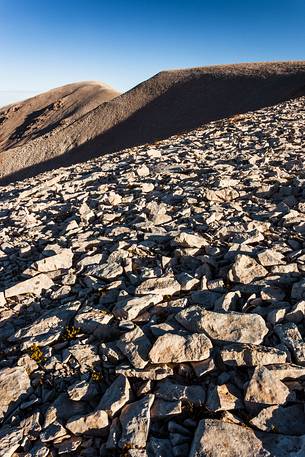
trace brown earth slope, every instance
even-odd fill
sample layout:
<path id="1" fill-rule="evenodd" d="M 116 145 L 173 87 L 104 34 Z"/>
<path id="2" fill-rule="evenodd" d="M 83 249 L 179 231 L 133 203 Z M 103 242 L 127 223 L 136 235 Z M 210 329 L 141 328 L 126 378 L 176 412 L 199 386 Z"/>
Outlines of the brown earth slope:
<path id="1" fill-rule="evenodd" d="M 161 72 L 127 92 L 105 103 L 100 103 L 95 108 L 80 116 L 72 123 L 55 125 L 53 129 L 36 138 L 34 131 L 30 138 L 15 147 L 10 146 L 1 152 L 1 184 L 28 176 L 34 175 L 42 171 L 56 167 L 84 161 L 100 154 L 154 141 L 184 131 L 195 128 L 207 122 L 260 108 L 305 95 L 305 62 L 298 62 L 254 63 L 205 67 Z"/>
<path id="2" fill-rule="evenodd" d="M 119 95 L 119 93 L 106 84 L 91 81 L 71 84 L 60 87 L 18 103 L 13 104 L 0 108 L 0 151 L 9 149 L 18 146 L 25 145 L 27 142 L 45 134 L 58 127 L 68 126 L 101 104 Z"/>

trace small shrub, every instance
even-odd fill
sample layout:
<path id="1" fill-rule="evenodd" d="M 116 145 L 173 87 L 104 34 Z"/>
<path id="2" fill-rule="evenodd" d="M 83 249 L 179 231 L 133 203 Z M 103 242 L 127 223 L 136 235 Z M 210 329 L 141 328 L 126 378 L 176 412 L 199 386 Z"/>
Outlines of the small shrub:
<path id="1" fill-rule="evenodd" d="M 44 362 L 45 360 L 45 358 L 41 349 L 37 344 L 33 344 L 29 349 L 29 356 L 38 364 L 40 364 Z"/>
<path id="2" fill-rule="evenodd" d="M 63 339 L 67 341 L 75 339 L 80 333 L 80 329 L 74 326 L 66 326 L 64 332 L 62 336 Z"/>

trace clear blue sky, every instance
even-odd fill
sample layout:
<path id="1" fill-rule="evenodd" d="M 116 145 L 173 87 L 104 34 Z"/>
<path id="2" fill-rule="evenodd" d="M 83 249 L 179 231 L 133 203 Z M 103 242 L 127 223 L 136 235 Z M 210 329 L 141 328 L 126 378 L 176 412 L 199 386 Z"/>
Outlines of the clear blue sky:
<path id="1" fill-rule="evenodd" d="M 106 82 L 119 90 L 126 90 L 163 69 L 210 65 L 211 64 L 250 61 L 291 60 L 305 60 L 305 0 L 125 0 L 0 0 L 0 105 L 67 83 L 82 80 L 98 80 Z"/>

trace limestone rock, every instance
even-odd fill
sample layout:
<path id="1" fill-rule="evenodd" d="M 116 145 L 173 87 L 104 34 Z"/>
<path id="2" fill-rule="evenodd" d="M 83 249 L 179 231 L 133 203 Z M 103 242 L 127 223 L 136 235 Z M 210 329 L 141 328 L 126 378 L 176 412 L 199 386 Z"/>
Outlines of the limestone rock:
<path id="1" fill-rule="evenodd" d="M 73 253 L 70 249 L 63 249 L 60 254 L 57 254 L 53 256 L 47 257 L 34 263 L 34 268 L 38 271 L 42 273 L 46 273 L 52 271 L 62 269 L 68 269 L 72 267 Z"/>
<path id="2" fill-rule="evenodd" d="M 148 354 L 151 347 L 151 343 L 144 333 L 140 328 L 136 326 L 133 330 L 124 334 L 117 343 L 118 348 L 123 352 L 130 361 L 134 367 L 139 369 L 143 368 L 147 365 L 148 361 Z"/>
<path id="3" fill-rule="evenodd" d="M 17 406 L 17 404 L 21 402 L 24 396 L 29 393 L 30 386 L 31 386 L 29 377 L 26 371 L 23 367 L 13 367 L 11 368 L 3 368 L 0 372 L 0 419 L 2 419 L 8 410 L 13 406 Z"/>
<path id="4" fill-rule="evenodd" d="M 166 277 L 148 279 L 139 285 L 136 290 L 136 295 L 148 295 L 152 294 L 159 295 L 174 295 L 175 293 L 180 291 L 180 285 L 178 281 L 176 281 L 174 277 L 168 276 L 164 276 Z"/>
<path id="5" fill-rule="evenodd" d="M 130 399 L 131 393 L 131 389 L 130 384 L 127 378 L 123 375 L 119 375 L 107 390 L 104 394 L 97 407 L 99 409 L 106 411 L 109 416 L 111 417 L 115 415 Z"/>
<path id="6" fill-rule="evenodd" d="M 152 363 L 177 363 L 198 361 L 206 359 L 209 357 L 212 346 L 211 341 L 203 334 L 198 334 L 194 334 L 185 336 L 176 334 L 166 334 L 159 336 L 149 353 L 149 357 Z"/>
<path id="7" fill-rule="evenodd" d="M 149 294 L 142 297 L 129 297 L 119 300 L 116 304 L 113 310 L 113 314 L 118 317 L 128 320 L 132 320 L 136 318 L 139 314 L 152 306 L 159 303 L 164 299 L 162 295 Z"/>
<path id="8" fill-rule="evenodd" d="M 21 282 L 5 290 L 5 297 L 8 298 L 13 297 L 18 295 L 29 294 L 33 294 L 39 296 L 43 290 L 49 290 L 54 284 L 52 280 L 46 274 L 42 273 L 31 278 Z"/>
<path id="9" fill-rule="evenodd" d="M 235 366 L 246 366 L 250 367 L 253 366 L 266 365 L 278 363 L 285 363 L 287 358 L 287 354 L 281 350 L 271 347 L 261 346 L 252 345 L 248 344 L 234 343 L 236 344 L 225 345 L 220 351 L 220 355 L 222 360 L 226 365 Z"/>
<path id="10" fill-rule="evenodd" d="M 200 421 L 195 434 L 190 452 L 189 457 L 247 457 L 268 457 L 269 454 L 265 451 L 261 442 L 250 428 L 240 426 L 235 424 L 223 422 L 215 419 L 204 419 Z"/>
<path id="11" fill-rule="evenodd" d="M 269 273 L 263 266 L 258 263 L 251 257 L 244 255 L 238 255 L 230 271 L 228 276 L 229 280 L 233 282 L 237 282 L 245 284 L 250 284 L 254 280 L 259 278 L 264 277 Z"/>
<path id="12" fill-rule="evenodd" d="M 108 416 L 106 412 L 101 410 L 99 410 L 81 417 L 72 417 L 66 424 L 66 428 L 76 435 L 88 434 L 91 435 L 103 436 L 107 432 L 108 422 Z"/>
<path id="13" fill-rule="evenodd" d="M 128 445 L 129 448 L 146 449 L 146 443 L 150 425 L 150 410 L 154 400 L 154 395 L 150 394 L 137 401 L 124 406 L 120 416 L 120 420 L 122 428 L 122 436 L 118 445 L 122 448 Z"/>
<path id="14" fill-rule="evenodd" d="M 250 404 L 269 405 L 277 405 L 285 403 L 289 395 L 289 390 L 284 383 L 280 381 L 273 378 L 271 371 L 264 367 L 257 367 L 254 372 L 252 377 L 246 390 L 245 397 L 245 401 Z"/>
<path id="15" fill-rule="evenodd" d="M 188 331 L 195 332 L 204 332 L 213 340 L 218 340 L 232 342 L 255 344 L 260 344 L 265 336 L 269 332 L 263 318 L 257 314 L 249 314 L 233 312 L 223 313 L 214 312 L 203 309 L 198 306 L 193 306 L 181 311 L 175 316 L 178 322 L 185 327 Z"/>

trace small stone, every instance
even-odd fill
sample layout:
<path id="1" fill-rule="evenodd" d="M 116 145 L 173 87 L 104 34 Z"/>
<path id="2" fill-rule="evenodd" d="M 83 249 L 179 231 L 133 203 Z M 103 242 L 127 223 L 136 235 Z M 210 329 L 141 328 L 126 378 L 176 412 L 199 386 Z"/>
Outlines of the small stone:
<path id="1" fill-rule="evenodd" d="M 202 419 L 197 427 L 190 452 L 188 457 L 256 457 L 263 456 L 268 457 L 268 455 L 265 451 L 261 442 L 250 428 L 244 427 L 231 423 L 224 422 L 214 419 Z"/>
<path id="2" fill-rule="evenodd" d="M 290 312 L 285 315 L 285 320 L 290 322 L 297 323 L 295 324 L 302 322 L 302 321 L 305 317 L 305 300 L 304 300 L 295 304 Z"/>
<path id="3" fill-rule="evenodd" d="M 140 328 L 136 326 L 133 330 L 124 334 L 117 343 L 118 348 L 120 349 L 123 354 L 125 354 L 134 367 L 139 369 L 143 368 L 147 365 L 148 361 L 148 354 L 151 348 L 151 344 L 149 340 Z"/>
<path id="4" fill-rule="evenodd" d="M 305 414 L 303 405 L 298 404 L 287 406 L 270 406 L 264 409 L 255 417 L 250 422 L 251 425 L 265 432 L 274 432 L 286 435 L 305 435 Z"/>
<path id="5" fill-rule="evenodd" d="M 265 267 L 271 266 L 280 265 L 284 263 L 284 259 L 283 255 L 279 252 L 273 249 L 268 249 L 258 254 L 258 259 L 261 265 Z"/>
<path id="6" fill-rule="evenodd" d="M 167 401 L 162 399 L 156 398 L 151 409 L 151 418 L 154 419 L 162 419 L 181 414 L 182 410 L 181 400 L 169 401 Z"/>
<path id="7" fill-rule="evenodd" d="M 132 320 L 136 318 L 140 313 L 146 310 L 152 306 L 159 303 L 164 299 L 162 295 L 149 294 L 142 297 L 127 297 L 122 299 L 118 301 L 113 309 L 113 314 L 118 317 L 128 320 Z"/>
<path id="8" fill-rule="evenodd" d="M 143 380 L 160 380 L 173 375 L 173 368 L 167 365 L 157 366 L 156 365 L 152 366 L 147 365 L 145 368 L 141 369 L 132 368 L 128 367 L 120 366 L 116 368 L 116 374 L 122 374 L 127 377 L 139 378 Z"/>
<path id="9" fill-rule="evenodd" d="M 264 320 L 259 314 L 249 314 L 233 312 L 219 313 L 206 310 L 198 306 L 193 306 L 181 311 L 175 317 L 179 323 L 185 327 L 189 332 L 204 332 L 213 340 L 255 344 L 260 344 L 265 336 L 269 332 Z"/>
<path id="10" fill-rule="evenodd" d="M 165 296 L 166 295 L 174 295 L 175 293 L 180 291 L 180 285 L 178 281 L 173 277 L 169 276 L 164 276 L 166 277 L 148 279 L 140 284 L 135 291 L 136 295 L 148 295 L 153 294 Z"/>
<path id="11" fill-rule="evenodd" d="M 150 394 L 135 402 L 125 405 L 121 413 L 120 418 L 122 429 L 122 436 L 119 443 L 120 448 L 127 446 L 131 448 L 144 449 L 146 448 L 146 444 L 150 423 L 150 410 L 154 400 L 154 395 Z"/>
<path id="12" fill-rule="evenodd" d="M 257 367 L 255 370 L 246 390 L 245 397 L 245 401 L 250 404 L 269 405 L 277 405 L 285 403 L 289 395 L 289 389 L 282 382 L 278 380 L 273 378 L 271 371 L 264 367 Z"/>
<path id="13" fill-rule="evenodd" d="M 203 406 L 205 402 L 206 395 L 204 387 L 201 385 L 194 385 L 186 386 L 167 379 L 160 381 L 155 392 L 157 398 L 161 398 L 165 400 L 170 401 L 179 400 L 185 402 L 194 406 Z"/>
<path id="14" fill-rule="evenodd" d="M 61 253 L 53 256 L 47 257 L 34 263 L 34 268 L 38 271 L 42 273 L 46 273 L 52 271 L 63 269 L 68 269 L 72 267 L 73 253 L 70 249 L 62 249 Z"/>
<path id="15" fill-rule="evenodd" d="M 46 443 L 62 437 L 67 435 L 67 431 L 65 429 L 59 422 L 56 421 L 51 424 L 44 430 L 41 432 L 40 437 L 41 442 Z"/>
<path id="16" fill-rule="evenodd" d="M 88 434 L 93 435 L 100 436 L 104 436 L 107 431 L 108 425 L 108 416 L 106 412 L 102 410 L 99 410 L 81 417 L 72 417 L 66 424 L 66 428 L 76 435 Z"/>
<path id="17" fill-rule="evenodd" d="M 251 257 L 244 255 L 239 254 L 236 258 L 234 263 L 228 275 L 228 279 L 233 282 L 237 282 L 245 284 L 249 284 L 253 281 L 260 278 L 264 277 L 269 273 L 263 266 L 258 263 Z"/>
<path id="18" fill-rule="evenodd" d="M 239 409 L 243 407 L 242 401 L 238 398 L 236 394 L 236 390 L 231 385 L 223 384 L 219 386 L 213 386 L 209 388 L 207 401 L 206 403 L 207 409 L 214 412 L 221 411 L 225 411 Z"/>
<path id="19" fill-rule="evenodd" d="M 139 177 L 145 177 L 149 176 L 150 172 L 148 167 L 144 164 L 142 166 L 138 167 L 137 172 L 137 173 Z"/>
<path id="20" fill-rule="evenodd" d="M 157 339 L 149 353 L 149 357 L 152 363 L 158 364 L 159 363 L 177 363 L 198 361 L 206 359 L 209 357 L 212 344 L 210 340 L 203 334 L 195 334 L 183 336 L 176 334 L 164 334 Z"/>
<path id="21" fill-rule="evenodd" d="M 288 355 L 284 352 L 272 347 L 259 346 L 243 344 L 239 343 L 227 345 L 220 350 L 220 355 L 222 360 L 226 365 L 235 366 L 247 366 L 249 367 L 261 365 L 267 365 L 277 363 L 285 363 Z"/>
<path id="22" fill-rule="evenodd" d="M 208 245 L 208 242 L 203 237 L 185 232 L 181 232 L 180 234 L 175 237 L 172 243 L 175 246 L 179 246 L 189 248 L 197 248 L 199 249 L 203 247 Z"/>
<path id="23" fill-rule="evenodd" d="M 97 407 L 99 409 L 106 411 L 109 417 L 113 417 L 130 399 L 131 393 L 131 389 L 130 384 L 127 378 L 123 375 L 119 375 L 111 385 L 105 392 Z"/>
<path id="24" fill-rule="evenodd" d="M 153 192 L 151 191 L 153 191 L 155 186 L 153 185 L 155 184 L 149 183 L 144 183 L 141 185 L 141 189 L 143 193 Z"/>
<path id="25" fill-rule="evenodd" d="M 29 377 L 24 367 L 13 367 L 11 368 L 3 368 L 0 372 L 0 419 L 2 419 L 11 407 L 16 407 L 18 403 L 20 403 L 28 393 L 31 386 Z"/>
<path id="26" fill-rule="evenodd" d="M 5 297 L 8 298 L 13 297 L 18 295 L 29 294 L 33 294 L 39 296 L 43 290 L 49 290 L 54 284 L 52 280 L 45 274 L 41 273 L 31 278 L 21 282 L 5 290 Z"/>
<path id="27" fill-rule="evenodd" d="M 274 330 L 276 334 L 280 339 L 282 343 L 286 345 L 291 351 L 294 357 L 296 362 L 301 365 L 305 365 L 305 344 L 300 333 L 296 324 L 292 323 L 287 323 L 285 324 L 280 324 L 275 326 Z"/>

